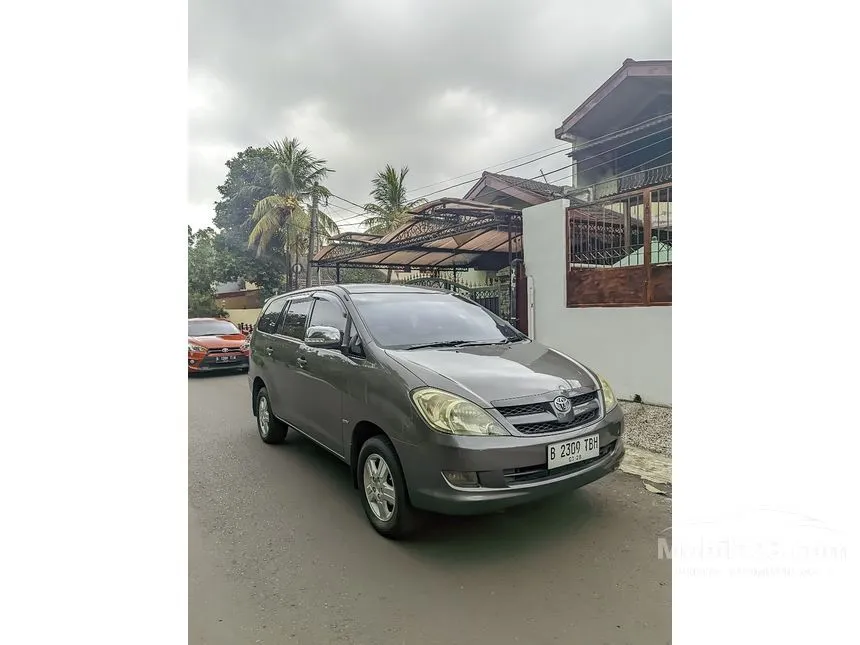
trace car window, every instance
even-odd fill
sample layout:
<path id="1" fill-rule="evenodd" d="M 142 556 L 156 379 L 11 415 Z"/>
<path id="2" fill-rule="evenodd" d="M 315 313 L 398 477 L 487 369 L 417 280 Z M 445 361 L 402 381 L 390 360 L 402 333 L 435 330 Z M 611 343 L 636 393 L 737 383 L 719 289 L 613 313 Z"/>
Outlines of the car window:
<path id="1" fill-rule="evenodd" d="M 354 294 L 353 301 L 370 333 L 379 345 L 389 348 L 406 348 L 410 346 L 441 343 L 501 343 L 521 340 L 526 337 L 505 321 L 474 303 L 448 294 L 424 293 L 376 294 Z"/>
<path id="2" fill-rule="evenodd" d="M 343 308 L 338 304 L 326 299 L 316 299 L 311 316 L 310 322 L 308 326 L 325 326 L 332 327 L 339 330 L 343 334 L 346 328 L 346 314 Z"/>
<path id="3" fill-rule="evenodd" d="M 303 340 L 307 319 L 311 304 L 311 299 L 309 299 L 291 301 L 289 308 L 285 314 L 278 333 L 297 339 Z"/>
<path id="4" fill-rule="evenodd" d="M 347 345 L 349 352 L 354 355 L 363 356 L 364 352 L 361 341 L 361 337 L 354 322 L 351 319 L 349 327 L 349 336 Z"/>
<path id="5" fill-rule="evenodd" d="M 188 320 L 188 337 L 228 335 L 233 335 L 241 333 L 235 325 L 229 321 L 219 320 Z"/>
<path id="6" fill-rule="evenodd" d="M 256 329 L 259 331 L 271 334 L 275 333 L 277 323 L 280 315 L 287 301 L 284 297 L 276 300 L 271 301 L 264 311 L 259 320 Z"/>

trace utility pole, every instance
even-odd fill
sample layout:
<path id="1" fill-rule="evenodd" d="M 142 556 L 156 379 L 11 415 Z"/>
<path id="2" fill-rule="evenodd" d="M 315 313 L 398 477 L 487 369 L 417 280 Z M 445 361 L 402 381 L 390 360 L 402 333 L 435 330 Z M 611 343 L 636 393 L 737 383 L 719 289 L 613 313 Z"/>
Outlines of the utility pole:
<path id="1" fill-rule="evenodd" d="M 289 243 L 291 223 L 291 214 L 289 219 L 287 221 L 287 230 L 286 239 L 284 244 L 285 264 L 285 286 L 286 292 L 292 291 L 291 274 L 291 260 L 290 256 Z"/>
<path id="2" fill-rule="evenodd" d="M 311 218 L 308 245 L 307 258 L 306 287 L 311 287 L 311 263 L 315 250 L 317 236 L 318 216 L 318 205 L 319 197 L 318 186 L 316 183 L 313 188 L 312 197 L 311 214 Z"/>

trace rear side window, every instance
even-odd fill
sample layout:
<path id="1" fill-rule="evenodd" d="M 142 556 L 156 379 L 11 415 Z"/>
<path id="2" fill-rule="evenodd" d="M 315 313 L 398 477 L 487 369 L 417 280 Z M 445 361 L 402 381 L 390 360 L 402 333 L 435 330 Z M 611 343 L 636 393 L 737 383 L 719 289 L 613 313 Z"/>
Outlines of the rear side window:
<path id="1" fill-rule="evenodd" d="M 332 327 L 339 330 L 342 334 L 345 333 L 346 323 L 346 316 L 345 312 L 341 306 L 335 303 L 325 299 L 316 299 L 309 326 L 323 326 Z"/>
<path id="2" fill-rule="evenodd" d="M 287 301 L 284 297 L 270 302 L 259 319 L 256 330 L 271 334 L 275 333 L 275 331 L 278 319 Z"/>
<path id="3" fill-rule="evenodd" d="M 311 304 L 310 299 L 297 301 L 295 300 L 291 301 L 290 306 L 285 315 L 279 332 L 284 335 L 301 340 L 304 339 L 305 330 L 307 319 Z"/>

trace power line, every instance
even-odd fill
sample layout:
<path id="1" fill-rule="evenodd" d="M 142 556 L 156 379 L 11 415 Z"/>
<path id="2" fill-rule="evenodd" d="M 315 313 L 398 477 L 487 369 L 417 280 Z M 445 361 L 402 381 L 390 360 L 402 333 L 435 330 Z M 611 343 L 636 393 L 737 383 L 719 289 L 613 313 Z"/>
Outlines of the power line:
<path id="1" fill-rule="evenodd" d="M 589 146 L 593 145 L 609 138 L 615 137 L 629 131 L 633 130 L 651 122 L 671 116 L 671 112 L 650 118 L 635 124 L 611 132 L 591 140 L 588 142 Z M 502 173 L 524 166 L 565 151 L 569 148 L 569 144 L 564 146 L 560 149 L 550 153 L 530 160 L 522 163 L 499 170 L 498 173 Z M 421 198 L 451 189 L 457 187 L 478 181 L 482 177 L 477 177 L 471 180 L 459 183 L 427 194 L 421 197 Z M 490 168 L 507 163 L 506 161 L 489 167 Z M 466 175 L 462 175 L 445 181 L 450 181 Z M 633 143 L 642 139 L 640 138 L 626 143 Z M 408 192 L 413 192 L 421 188 L 407 191 Z M 544 151 L 539 151 L 530 154 L 537 154 Z M 524 155 L 528 157 L 532 155 Z M 484 172 L 482 171 L 474 171 L 477 172 Z M 436 182 L 439 183 L 446 183 L 444 182 Z"/>
<path id="2" fill-rule="evenodd" d="M 560 144 L 562 145 L 537 151 L 503 162 L 498 163 L 481 170 L 475 171 L 406 191 L 407 194 L 467 176 L 477 172 L 483 172 L 492 168 L 550 150 L 555 150 L 548 154 L 511 166 L 498 170 L 497 173 L 503 173 L 517 168 L 522 167 L 566 151 L 570 148 L 570 144 Z M 671 112 L 646 119 L 642 121 L 605 134 L 588 141 L 588 145 L 591 146 L 604 140 L 618 136 L 652 122 L 672 116 Z M 441 189 L 427 193 L 410 201 L 421 199 L 455 188 L 474 183 L 482 177 L 478 176 L 466 181 L 451 185 Z M 648 137 L 666 131 L 669 127 L 630 141 L 604 152 L 610 152 Z M 364 206 L 333 194 L 334 197 L 359 208 L 363 210 Z M 585 161 L 595 157 L 589 157 L 579 161 Z"/>
<path id="3" fill-rule="evenodd" d="M 486 196 L 503 191 L 508 188 L 524 186 L 526 181 L 534 181 L 541 178 L 541 175 L 536 175 L 538 176 L 527 179 L 523 182 L 518 184 L 513 184 L 500 189 L 494 189 L 483 195 Z M 618 159 L 625 157 L 657 144 L 672 139 L 671 135 L 665 138 L 616 157 Z M 570 169 L 578 162 L 574 162 L 570 164 L 545 173 L 545 175 L 550 175 Z M 640 166 L 651 162 L 671 154 L 671 151 L 656 156 L 643 162 Z M 590 170 L 601 165 L 601 163 L 598 163 L 580 170 L 585 171 Z"/>
<path id="4" fill-rule="evenodd" d="M 365 217 L 366 215 L 363 213 L 358 213 L 351 209 L 341 206 L 334 204 L 329 204 L 325 207 L 328 209 L 336 209 L 339 211 L 351 213 L 355 216 Z"/>
<path id="5" fill-rule="evenodd" d="M 670 126 L 624 143 L 604 151 L 599 154 L 593 155 L 573 162 L 566 167 L 571 168 L 576 164 L 603 156 L 607 153 L 615 151 L 637 142 L 643 140 L 671 129 Z M 429 196 L 444 192 L 453 188 L 473 183 L 475 181 L 466 181 L 443 189 L 424 194 L 414 199 L 423 199 Z M 529 180 L 542 179 L 540 174 L 536 177 Z M 558 171 L 552 171 L 544 173 L 548 175 Z M 500 189 L 495 189 L 496 193 Z M 525 184 L 517 184 L 521 186 Z"/>
<path id="6" fill-rule="evenodd" d="M 543 175 L 550 175 L 567 170 L 571 169 L 574 165 L 601 157 L 603 153 L 584 158 L 550 171 L 545 172 L 532 178 L 524 179 L 519 183 L 515 183 L 500 189 L 493 189 L 483 195 L 484 197 L 498 193 L 512 187 L 519 187 L 524 186 L 526 182 L 541 179 Z M 664 142 L 671 140 L 672 134 L 661 139 L 639 147 L 635 149 L 615 157 L 615 159 L 620 159 L 631 155 Z M 672 128 L 668 127 L 648 135 L 606 151 L 604 152 L 610 152 L 635 142 L 666 131 Z M 650 163 L 671 154 L 671 151 L 656 156 L 645 161 L 642 165 Z M 600 166 L 604 163 L 599 160 L 596 164 L 578 169 L 581 171 L 587 171 Z M 354 218 L 346 218 L 337 222 L 339 224 Z M 307 231 L 307 228 L 296 225 L 299 230 Z"/>
<path id="7" fill-rule="evenodd" d="M 331 196 L 342 201 L 362 209 L 365 207 L 361 205 L 332 193 Z M 345 209 L 343 210 L 347 210 L 349 209 Z"/>
<path id="8" fill-rule="evenodd" d="M 519 157 L 518 157 L 501 162 L 479 169 L 467 172 L 460 175 L 412 189 L 414 191 L 421 190 L 445 183 L 468 176 L 474 175 L 474 173 L 482 172 L 491 168 L 509 163 L 551 150 L 562 149 L 566 149 L 571 145 L 566 143 L 539 150 Z"/>
<path id="9" fill-rule="evenodd" d="M 647 134 L 604 151 L 578 160 L 561 167 L 521 181 L 499 189 L 493 189 L 483 195 L 484 197 L 498 193 L 510 188 L 523 187 L 527 182 L 538 180 L 550 175 L 570 169 L 575 165 L 601 157 L 607 153 L 615 151 L 655 135 L 671 130 L 671 125 L 658 131 Z M 671 139 L 671 135 L 645 145 L 615 157 L 615 159 L 620 159 Z M 363 213 L 358 213 L 338 220 L 331 218 L 337 225 L 352 225 L 351 220 L 368 217 Z M 428 196 L 449 190 L 460 185 L 468 184 L 474 182 L 469 181 L 426 194 L 416 199 L 423 199 Z M 332 194 L 330 195 L 344 202 L 363 209 L 364 207 L 338 195 Z M 599 161 L 595 164 L 584 168 L 580 167 L 578 169 L 583 172 L 602 165 L 603 161 Z M 644 162 L 646 164 L 668 155 L 670 151 L 657 156 Z M 301 231 L 309 232 L 309 228 L 293 223 L 292 226 Z M 336 205 L 332 206 L 347 212 L 355 213 L 350 209 Z M 616 132 L 622 132 L 636 126 L 630 126 Z M 612 136 L 617 133 L 610 133 L 601 138 Z"/>

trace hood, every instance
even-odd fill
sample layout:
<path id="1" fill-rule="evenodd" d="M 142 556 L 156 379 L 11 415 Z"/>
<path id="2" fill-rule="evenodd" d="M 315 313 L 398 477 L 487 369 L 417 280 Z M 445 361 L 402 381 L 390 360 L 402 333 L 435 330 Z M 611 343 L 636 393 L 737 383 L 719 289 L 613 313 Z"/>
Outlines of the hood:
<path id="1" fill-rule="evenodd" d="M 208 348 L 235 347 L 239 347 L 245 342 L 246 338 L 243 334 L 227 334 L 229 335 L 209 336 L 189 336 L 188 342 L 193 343 Z"/>
<path id="2" fill-rule="evenodd" d="M 479 399 L 488 406 L 500 404 L 516 404 L 512 400 L 561 390 L 586 392 L 595 390 L 598 386 L 594 378 L 586 368 L 572 359 L 539 343 L 532 341 L 522 343 L 443 349 L 407 350 L 386 350 L 387 354 L 430 386 Z"/>

